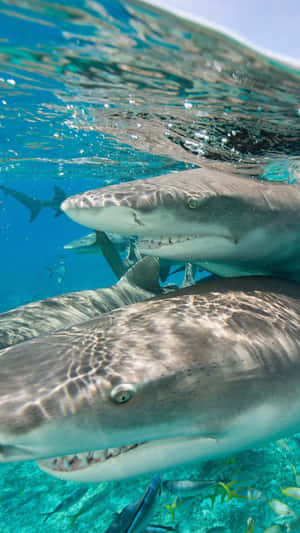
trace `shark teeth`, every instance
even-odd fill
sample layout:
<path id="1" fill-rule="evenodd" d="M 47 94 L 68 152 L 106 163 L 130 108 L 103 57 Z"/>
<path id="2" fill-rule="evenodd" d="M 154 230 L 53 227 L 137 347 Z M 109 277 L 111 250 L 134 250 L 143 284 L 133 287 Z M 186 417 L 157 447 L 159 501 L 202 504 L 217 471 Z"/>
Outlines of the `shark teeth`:
<path id="1" fill-rule="evenodd" d="M 117 448 L 109 448 L 105 450 L 99 450 L 70 455 L 62 456 L 41 461 L 46 467 L 52 470 L 57 471 L 71 471 L 88 468 L 87 467 L 96 463 L 100 463 L 127 452 L 144 443 L 138 444 L 134 444 Z"/>
<path id="2" fill-rule="evenodd" d="M 162 236 L 155 239 L 139 239 L 137 245 L 142 249 L 155 249 L 160 247 L 165 246 L 171 245 L 196 239 L 200 237 L 200 235 L 173 235 L 171 236 Z"/>

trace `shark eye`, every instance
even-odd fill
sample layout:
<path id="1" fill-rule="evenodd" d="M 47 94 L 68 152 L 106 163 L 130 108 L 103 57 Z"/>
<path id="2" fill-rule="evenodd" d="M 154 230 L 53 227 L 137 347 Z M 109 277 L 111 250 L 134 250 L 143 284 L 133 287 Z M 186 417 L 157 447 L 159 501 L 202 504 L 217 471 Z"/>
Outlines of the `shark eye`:
<path id="1" fill-rule="evenodd" d="M 187 206 L 192 209 L 194 209 L 198 207 L 202 202 L 202 199 L 197 197 L 189 197 L 187 201 Z"/>
<path id="2" fill-rule="evenodd" d="M 134 395 L 136 391 L 134 386 L 131 384 L 120 384 L 113 388 L 110 392 L 110 398 L 116 403 L 125 403 L 129 401 Z"/>

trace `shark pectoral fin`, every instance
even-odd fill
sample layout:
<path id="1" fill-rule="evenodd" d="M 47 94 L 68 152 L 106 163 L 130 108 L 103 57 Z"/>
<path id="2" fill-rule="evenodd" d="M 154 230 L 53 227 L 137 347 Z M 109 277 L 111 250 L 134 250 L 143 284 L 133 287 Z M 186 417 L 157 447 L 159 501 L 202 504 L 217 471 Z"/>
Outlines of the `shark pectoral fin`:
<path id="1" fill-rule="evenodd" d="M 121 278 L 124 274 L 126 272 L 126 268 L 119 254 L 114 245 L 108 237 L 106 233 L 101 231 L 96 231 L 96 242 L 100 247 L 102 251 L 103 255 L 108 262 L 117 278 Z"/>
<path id="2" fill-rule="evenodd" d="M 127 256 L 127 261 L 132 264 L 135 263 L 141 259 L 141 257 L 142 257 L 137 248 L 135 239 L 130 238 L 129 241 L 128 251 Z"/>
<path id="3" fill-rule="evenodd" d="M 125 282 L 136 286 L 147 291 L 154 291 L 160 289 L 159 280 L 159 262 L 157 258 L 153 257 L 145 257 L 132 266 L 121 279 L 119 283 Z"/>
<path id="4" fill-rule="evenodd" d="M 163 259 L 159 259 L 160 267 L 160 278 L 162 282 L 165 282 L 167 279 L 170 273 L 170 270 L 172 265 L 170 262 Z"/>

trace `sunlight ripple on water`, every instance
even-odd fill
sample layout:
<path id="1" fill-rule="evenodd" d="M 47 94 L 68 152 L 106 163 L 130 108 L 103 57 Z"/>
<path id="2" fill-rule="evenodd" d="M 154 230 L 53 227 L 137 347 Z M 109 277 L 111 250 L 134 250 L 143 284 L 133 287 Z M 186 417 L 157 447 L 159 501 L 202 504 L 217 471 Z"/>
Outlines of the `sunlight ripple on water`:
<path id="1" fill-rule="evenodd" d="M 300 121 L 299 76 L 297 69 L 266 58 L 234 40 L 208 28 L 195 25 L 134 2 L 82 2 L 57 4 L 38 1 L 8 2 L 0 3 L 3 26 L 0 50 L 0 61 L 4 74 L 1 78 L 1 95 L 2 119 L 16 121 L 21 127 L 14 140 L 9 139 L 11 158 L 17 152 L 16 159 L 35 156 L 35 149 L 42 151 L 56 161 L 64 162 L 64 153 L 59 157 L 65 136 L 73 137 L 96 132 L 108 135 L 135 148 L 190 163 L 223 166 L 233 165 L 236 171 L 259 176 L 268 162 L 288 157 L 288 163 L 298 177 L 299 172 L 294 159 L 299 156 Z M 93 158 L 100 155 L 95 145 L 91 148 L 82 145 L 80 165 L 93 164 Z M 101 160 L 103 164 L 113 164 L 109 154 Z M 25 124 L 27 128 L 26 143 L 22 144 Z M 42 140 L 37 138 L 37 133 L 41 128 L 43 132 Z M 24 104 L 18 109 L 18 101 Z"/>
<path id="2" fill-rule="evenodd" d="M 80 0 L 56 2 L 39 0 L 1 0 L 0 6 L 0 185 L 45 201 L 56 194 L 66 196 L 85 189 L 202 166 L 212 167 L 266 180 L 277 180 L 292 184 L 300 181 L 300 68 L 265 56 L 229 37 L 207 27 L 183 20 L 134 0 Z M 29 223 L 28 211 L 2 189 L 0 200 L 0 244 L 2 261 L 0 265 L 0 311 L 32 300 L 74 290 L 110 285 L 115 281 L 107 267 L 94 258 L 87 276 L 87 258 L 69 258 L 62 247 L 80 234 L 78 227 L 60 216 L 58 209 L 41 213 L 34 224 Z M 75 531 L 104 533 L 114 513 L 141 496 L 149 478 L 86 487 L 86 493 L 72 484 L 49 477 L 30 464 L 12 464 L 1 467 L 0 530 L 6 533 L 59 532 Z M 272 524 L 285 522 L 269 510 L 264 497 L 256 501 L 234 500 L 230 503 L 222 502 L 222 494 L 213 490 L 177 508 L 172 498 L 164 494 L 154 521 L 171 527 L 179 521 L 186 533 L 228 532 L 245 533 L 254 516 L 258 533 Z M 173 477 L 231 480 L 243 472 L 254 481 L 253 485 L 269 500 L 278 497 L 279 486 L 295 485 L 293 465 L 299 458 L 299 441 L 291 439 L 259 450 L 245 452 L 234 458 L 207 463 L 175 473 Z M 292 501 L 293 509 L 300 515 L 299 501 Z M 60 512 L 50 513 L 60 505 Z"/>

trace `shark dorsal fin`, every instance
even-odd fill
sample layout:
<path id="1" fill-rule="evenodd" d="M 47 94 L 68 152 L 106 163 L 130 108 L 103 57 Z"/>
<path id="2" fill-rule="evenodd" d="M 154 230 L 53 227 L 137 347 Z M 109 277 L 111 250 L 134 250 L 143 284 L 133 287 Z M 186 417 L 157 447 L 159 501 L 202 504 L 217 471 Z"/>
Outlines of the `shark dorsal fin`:
<path id="1" fill-rule="evenodd" d="M 66 194 L 63 189 L 62 189 L 58 186 L 54 186 L 54 192 L 52 201 L 53 203 L 55 202 L 62 203 L 62 201 L 66 198 Z"/>
<path id="2" fill-rule="evenodd" d="M 145 290 L 151 291 L 156 290 L 160 288 L 159 283 L 159 262 L 157 258 L 153 257 L 145 257 L 132 266 L 120 280 L 119 283 L 125 282 L 130 284 L 135 285 Z"/>

